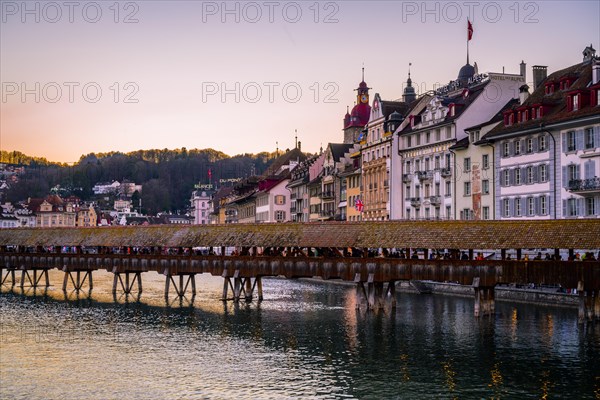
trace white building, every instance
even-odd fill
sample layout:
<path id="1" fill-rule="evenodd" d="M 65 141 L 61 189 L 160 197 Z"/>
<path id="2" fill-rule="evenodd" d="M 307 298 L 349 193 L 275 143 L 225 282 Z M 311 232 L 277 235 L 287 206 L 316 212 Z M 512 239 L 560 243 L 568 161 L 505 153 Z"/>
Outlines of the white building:
<path id="1" fill-rule="evenodd" d="M 438 89 L 429 99 L 425 107 L 420 103 L 409 112 L 408 122 L 402 124 L 400 129 L 396 131 L 399 137 L 397 142 L 398 148 L 393 153 L 394 185 L 400 185 L 401 189 L 400 195 L 396 194 L 392 214 L 399 219 L 456 219 L 458 216 L 453 206 L 453 197 L 456 185 L 463 185 L 462 166 L 456 164 L 450 147 L 467 136 L 465 129 L 490 120 L 511 99 L 517 97 L 519 87 L 525 83 L 525 65 L 521 63 L 520 74 L 490 73 L 478 74 L 475 68 L 469 64 L 462 67 L 456 80 Z"/>
<path id="2" fill-rule="evenodd" d="M 503 123 L 491 131 L 486 137 L 495 145 L 497 177 L 496 190 L 497 218 L 504 219 L 532 218 L 539 219 L 574 218 L 596 218 L 600 216 L 600 136 L 600 62 L 591 46 L 584 50 L 583 62 L 558 71 L 546 77 L 546 67 L 534 66 L 534 92 L 519 105 L 505 111 Z"/>
<path id="3" fill-rule="evenodd" d="M 453 208 L 458 214 L 458 218 L 462 220 L 486 220 L 495 219 L 495 171 L 494 167 L 495 157 L 493 144 L 486 140 L 486 134 L 503 121 L 503 112 L 519 102 L 516 98 L 506 104 L 504 108 L 489 121 L 466 129 L 467 136 L 449 148 L 454 155 L 455 161 L 459 167 L 460 175 L 456 180 Z"/>
<path id="4" fill-rule="evenodd" d="M 267 179 L 259 183 L 259 190 L 256 196 L 256 222 L 285 222 L 291 220 L 290 207 L 290 191 L 286 186 L 289 182 L 288 178 L 277 181 Z"/>
<path id="5" fill-rule="evenodd" d="M 210 223 L 210 215 L 212 211 L 211 206 L 212 192 L 209 190 L 200 190 L 200 189 L 193 192 L 190 202 L 191 202 L 191 209 L 192 215 L 194 219 L 192 224 L 198 224 L 198 225 Z"/>
<path id="6" fill-rule="evenodd" d="M 117 193 L 121 185 L 119 181 L 115 181 L 108 183 L 109 182 L 99 183 L 95 184 L 92 190 L 95 195 L 108 194 L 113 193 Z"/>

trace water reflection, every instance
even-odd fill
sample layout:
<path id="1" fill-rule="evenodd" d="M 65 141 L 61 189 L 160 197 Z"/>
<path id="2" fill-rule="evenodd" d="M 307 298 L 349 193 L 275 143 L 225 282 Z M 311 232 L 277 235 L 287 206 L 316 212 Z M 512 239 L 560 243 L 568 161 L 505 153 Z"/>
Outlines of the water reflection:
<path id="1" fill-rule="evenodd" d="M 144 295 L 112 294 L 112 274 L 94 274 L 95 288 L 90 292 L 64 292 L 56 287 L 40 290 L 2 287 L 0 323 L 2 331 L 0 343 L 1 398 L 51 398 L 184 398 L 342 398 L 378 399 L 397 398 L 484 398 L 558 397 L 597 398 L 600 385 L 597 360 L 600 355 L 600 324 L 577 325 L 577 310 L 496 303 L 497 314 L 489 318 L 473 318 L 473 299 L 398 293 L 397 309 L 378 313 L 355 309 L 354 287 L 306 281 L 264 279 L 264 302 L 221 302 L 222 279 L 208 276 L 199 277 L 196 297 L 164 299 L 164 277 L 157 274 L 144 274 Z M 60 273 L 50 279 L 60 282 Z M 95 379 L 81 379 L 82 374 Z"/>

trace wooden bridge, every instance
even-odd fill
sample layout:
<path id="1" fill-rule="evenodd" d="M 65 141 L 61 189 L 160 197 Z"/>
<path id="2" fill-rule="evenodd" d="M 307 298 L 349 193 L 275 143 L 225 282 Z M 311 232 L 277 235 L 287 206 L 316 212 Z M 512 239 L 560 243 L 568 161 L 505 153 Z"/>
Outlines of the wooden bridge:
<path id="1" fill-rule="evenodd" d="M 506 260 L 507 251 L 515 254 L 520 259 L 524 249 L 544 249 L 556 255 L 563 253 L 573 254 L 578 250 L 591 250 L 596 255 L 600 246 L 600 220 L 564 220 L 560 221 L 514 221 L 386 222 L 283 224 L 251 224 L 208 226 L 190 226 L 0 229 L 0 278 L 2 284 L 40 286 L 49 286 L 48 270 L 57 268 L 65 272 L 62 288 L 66 291 L 70 284 L 77 292 L 85 287 L 93 288 L 93 271 L 104 269 L 114 274 L 113 293 L 121 290 L 125 293 L 142 292 L 142 272 L 154 271 L 165 275 L 165 296 L 169 296 L 171 285 L 179 297 L 196 293 L 195 274 L 208 273 L 224 277 L 223 300 L 252 300 L 255 294 L 262 301 L 262 277 L 283 276 L 288 278 L 317 277 L 324 279 L 339 279 L 356 283 L 357 304 L 372 308 L 383 308 L 388 301 L 395 308 L 395 288 L 398 281 L 425 280 L 460 283 L 474 287 L 476 316 L 494 313 L 494 287 L 498 284 L 551 284 L 580 290 L 580 319 L 600 318 L 600 262 Z M 474 260 L 474 253 L 484 250 L 498 252 L 499 260 Z M 451 259 L 429 259 L 429 254 L 438 250 L 452 255 Z M 408 256 L 417 251 L 421 259 L 398 258 L 399 251 Z M 461 251 L 468 255 L 467 260 L 459 257 Z M 21 273 L 19 284 L 16 275 L 17 271 Z M 233 247 L 237 253 L 227 254 Z"/>

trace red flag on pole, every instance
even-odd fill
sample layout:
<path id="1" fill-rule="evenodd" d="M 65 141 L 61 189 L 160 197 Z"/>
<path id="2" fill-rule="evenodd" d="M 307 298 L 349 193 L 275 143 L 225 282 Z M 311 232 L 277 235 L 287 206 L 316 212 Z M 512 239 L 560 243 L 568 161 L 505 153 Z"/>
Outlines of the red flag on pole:
<path id="1" fill-rule="evenodd" d="M 470 21 L 468 19 L 468 40 L 469 42 L 472 38 L 473 34 L 473 27 Z"/>

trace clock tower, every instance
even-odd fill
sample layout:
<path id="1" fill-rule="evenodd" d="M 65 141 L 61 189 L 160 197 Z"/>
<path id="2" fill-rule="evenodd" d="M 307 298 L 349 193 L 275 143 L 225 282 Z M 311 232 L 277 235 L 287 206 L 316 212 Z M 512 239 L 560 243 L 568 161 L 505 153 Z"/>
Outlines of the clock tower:
<path id="1" fill-rule="evenodd" d="M 356 89 L 357 93 L 356 103 L 349 114 L 347 111 L 344 121 L 344 144 L 351 144 L 356 143 L 359 136 L 364 127 L 369 122 L 371 108 L 369 104 L 369 89 L 370 89 L 364 80 L 364 66 L 362 72 L 362 80 L 359 84 L 358 88 Z"/>

